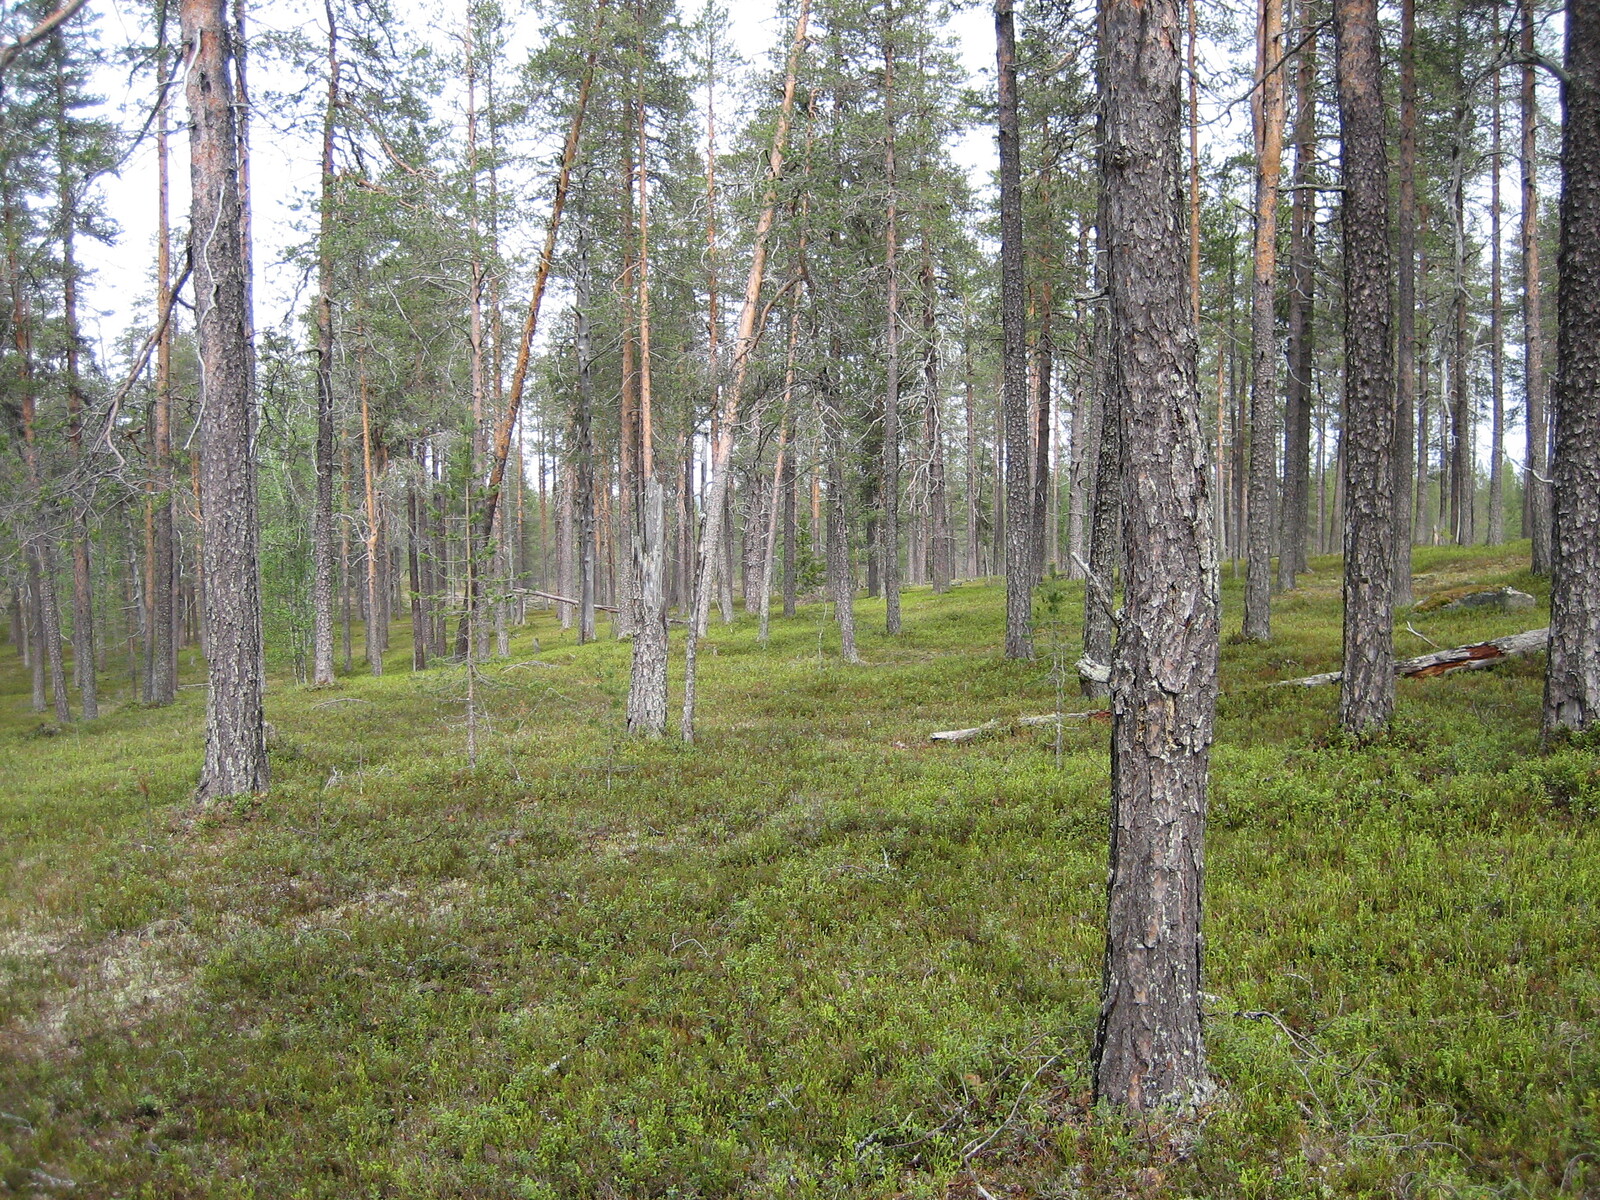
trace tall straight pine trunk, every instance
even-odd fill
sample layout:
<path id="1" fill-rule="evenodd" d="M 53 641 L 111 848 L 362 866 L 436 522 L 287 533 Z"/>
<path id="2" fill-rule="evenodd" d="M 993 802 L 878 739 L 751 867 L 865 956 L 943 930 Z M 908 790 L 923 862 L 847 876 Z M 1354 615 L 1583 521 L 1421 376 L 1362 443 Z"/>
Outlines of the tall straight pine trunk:
<path id="1" fill-rule="evenodd" d="M 239 183 L 239 149 L 230 63 L 234 50 L 222 0 L 180 0 L 180 13 L 188 70 L 186 86 L 191 140 L 191 224 L 196 332 L 202 376 L 199 477 L 206 646 L 209 669 L 206 751 L 198 792 L 202 802 L 265 790 L 268 780 L 263 717 L 264 669 L 260 603 L 254 409 Z"/>
<path id="2" fill-rule="evenodd" d="M 1523 272 L 1522 316 L 1524 340 L 1525 425 L 1524 494 L 1524 531 L 1531 539 L 1531 567 L 1536 574 L 1548 574 L 1551 566 L 1551 500 L 1549 484 L 1549 431 L 1542 317 L 1542 299 L 1538 221 L 1539 206 L 1537 182 L 1537 113 L 1535 88 L 1533 0 L 1521 0 L 1519 42 L 1524 61 L 1520 77 L 1521 198 L 1520 237 Z"/>
<path id="3" fill-rule="evenodd" d="M 1020 133 L 1017 87 L 1015 28 L 1012 0 L 995 0 L 998 81 L 998 121 L 1000 196 L 1001 319 L 1003 396 L 1006 608 L 1005 657 L 1012 660 L 1032 658 L 1031 470 L 1028 419 Z"/>
<path id="4" fill-rule="evenodd" d="M 1416 238 L 1417 234 L 1416 159 L 1417 90 L 1415 52 L 1415 0 L 1402 0 L 1400 48 L 1400 136 L 1399 157 L 1396 304 L 1396 397 L 1394 463 L 1394 600 L 1397 607 L 1411 603 L 1411 549 L 1415 524 L 1413 505 L 1413 415 L 1416 403 Z"/>
<path id="5" fill-rule="evenodd" d="M 1555 437 L 1552 465 L 1553 551 L 1550 646 L 1543 718 L 1544 734 L 1591 728 L 1600 714 L 1600 4 L 1594 0 L 1568 0 L 1566 30 L 1560 245 L 1558 259 L 1558 338 L 1553 420 Z"/>
<path id="6" fill-rule="evenodd" d="M 1252 97 L 1257 164 L 1252 297 L 1249 498 L 1247 518 L 1246 581 L 1242 635 L 1251 640 L 1264 641 L 1270 638 L 1271 557 L 1276 475 L 1277 346 L 1275 314 L 1278 186 L 1280 173 L 1285 101 L 1282 64 L 1282 0 L 1260 0 L 1257 47 L 1257 84 Z"/>
<path id="7" fill-rule="evenodd" d="M 312 524 L 313 556 L 312 604 L 313 610 L 313 686 L 326 686 L 334 683 L 333 600 L 335 559 L 333 498 L 335 473 L 333 371 L 334 339 L 332 301 L 333 279 L 333 243 L 336 215 L 334 160 L 335 121 L 339 105 L 339 70 L 337 26 L 331 0 L 325 0 L 325 14 L 328 26 L 327 91 L 323 129 L 318 244 L 318 290 L 316 304 L 317 403 L 315 457 L 315 491 Z"/>
<path id="8" fill-rule="evenodd" d="M 1394 430 L 1394 401 L 1390 333 L 1389 204 L 1377 0 L 1334 0 L 1341 138 L 1345 332 L 1344 419 L 1342 446 L 1344 497 L 1344 593 L 1343 670 L 1339 711 L 1341 728 L 1356 735 L 1374 732 L 1389 724 L 1394 704 L 1392 610 L 1394 485 L 1391 459 Z"/>
<path id="9" fill-rule="evenodd" d="M 1177 235 L 1184 222 L 1180 160 L 1179 7 L 1177 0 L 1104 0 L 1105 226 L 1109 252 L 1112 387 L 1120 426 L 1126 542 L 1124 607 L 1113 668 L 1112 813 L 1104 987 L 1094 1044 L 1095 1097 L 1135 1112 L 1199 1102 L 1210 1092 L 1201 1027 L 1201 894 L 1208 765 L 1217 688 L 1218 582 L 1196 380 L 1196 332 L 1188 299 L 1185 246 Z"/>

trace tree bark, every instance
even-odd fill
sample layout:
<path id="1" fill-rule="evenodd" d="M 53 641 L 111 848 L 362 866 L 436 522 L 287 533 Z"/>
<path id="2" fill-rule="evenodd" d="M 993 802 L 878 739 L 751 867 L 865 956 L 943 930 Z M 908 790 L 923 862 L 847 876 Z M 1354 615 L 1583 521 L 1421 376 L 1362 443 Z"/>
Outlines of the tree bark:
<path id="1" fill-rule="evenodd" d="M 1497 63 L 1492 70 L 1491 104 L 1490 201 L 1491 296 L 1490 300 L 1491 437 L 1487 527 L 1487 544 L 1500 546 L 1505 540 L 1504 517 L 1504 343 L 1502 307 L 1501 184 L 1503 140 L 1501 72 Z M 1491 6 L 1494 42 L 1498 46 L 1501 40 L 1499 3 Z"/>
<path id="2" fill-rule="evenodd" d="M 1249 496 L 1243 637 L 1256 641 L 1270 640 L 1271 559 L 1276 471 L 1277 349 L 1275 311 L 1278 185 L 1280 176 L 1285 97 L 1282 69 L 1282 0 L 1261 0 L 1259 9 L 1257 83 L 1252 100 L 1257 158 L 1252 298 Z"/>
<path id="3" fill-rule="evenodd" d="M 360 412 L 364 494 L 366 517 L 366 580 L 365 653 L 372 675 L 381 676 L 383 672 L 383 633 L 384 625 L 382 595 L 384 574 L 380 551 L 382 539 L 382 510 L 378 499 L 375 442 L 372 426 L 370 390 L 367 367 L 367 338 L 364 319 L 358 315 L 356 356 L 358 400 Z M 467 549 L 469 594 L 475 600 L 476 563 L 470 543 Z"/>
<path id="4" fill-rule="evenodd" d="M 1307 28 L 1296 61 L 1296 99 L 1294 189 L 1291 200 L 1290 269 L 1284 451 L 1284 483 L 1281 508 L 1278 584 L 1281 591 L 1294 589 L 1297 575 L 1307 568 L 1307 533 L 1310 492 L 1311 378 L 1314 349 L 1316 222 L 1315 161 L 1318 150 L 1316 124 L 1316 26 L 1303 3 L 1300 24 Z"/>
<path id="5" fill-rule="evenodd" d="M 1459 3 L 1455 13 L 1455 53 L 1458 96 L 1451 146 L 1452 262 L 1452 305 L 1450 435 L 1451 458 L 1450 481 L 1451 534 L 1456 543 L 1464 546 L 1472 540 L 1471 526 L 1475 487 L 1473 450 L 1469 425 L 1468 346 L 1468 287 L 1466 279 L 1466 165 L 1468 125 L 1471 116 L 1465 76 L 1464 21 Z"/>
<path id="6" fill-rule="evenodd" d="M 577 273 L 574 290 L 574 334 L 578 379 L 572 422 L 574 434 L 570 469 L 576 529 L 575 565 L 578 633 L 578 645 L 586 644 L 596 638 L 596 538 L 594 459 L 592 420 L 594 400 L 594 372 L 589 313 L 592 290 L 587 203 L 587 195 L 577 230 Z"/>
<path id="7" fill-rule="evenodd" d="M 334 168 L 334 131 L 339 102 L 340 74 L 337 25 L 331 0 L 325 0 L 324 6 L 328 29 L 328 82 L 322 145 L 322 171 L 318 242 L 319 260 L 316 316 L 317 391 L 315 463 L 315 491 L 312 526 L 313 542 L 312 606 L 313 610 L 313 686 L 328 686 L 334 682 L 333 637 L 334 512 L 333 507 L 335 469 L 333 374 L 334 336 L 332 302 L 333 278 L 333 246 L 336 200 Z"/>
<path id="8" fill-rule="evenodd" d="M 830 392 L 823 400 L 828 478 L 827 511 L 827 570 L 829 588 L 841 634 L 841 654 L 847 663 L 855 664 L 861 662 L 856 645 L 853 607 L 855 583 L 850 547 L 849 524 L 849 504 L 845 479 L 842 417 L 837 408 L 837 396 Z"/>
<path id="9" fill-rule="evenodd" d="M 1198 1103 L 1210 1093 L 1201 1030 L 1201 893 L 1208 762 L 1217 686 L 1218 628 L 1217 574 L 1196 383 L 1196 333 L 1187 294 L 1180 153 L 1179 10 L 1177 0 L 1104 0 L 1105 184 L 1113 353 L 1110 363 L 1122 444 L 1126 553 L 1124 610 L 1113 668 L 1112 814 L 1104 988 L 1094 1047 L 1095 1097 L 1134 1112 Z"/>
<path id="10" fill-rule="evenodd" d="M 68 434 L 71 459 L 75 469 L 81 469 L 83 458 L 83 419 L 84 399 L 81 380 L 81 337 L 78 319 L 78 271 L 75 255 L 75 237 L 79 214 L 71 167 L 73 157 L 67 126 L 69 107 L 66 74 L 66 54 L 62 35 L 58 29 L 51 37 L 57 111 L 58 193 L 60 207 L 63 291 L 62 323 L 65 340 L 64 368 L 68 410 Z M 86 721 L 98 718 L 96 634 L 92 579 L 90 516 L 87 498 L 77 494 L 71 505 L 73 576 L 73 660 L 82 716 Z"/>
<path id="11" fill-rule="evenodd" d="M 900 418 L 898 219 L 894 61 L 894 19 L 892 3 L 885 6 L 882 45 L 884 69 L 884 169 L 889 196 L 884 237 L 886 294 L 885 339 L 885 380 L 883 426 L 883 479 L 881 547 L 882 588 L 885 601 L 885 630 L 890 637 L 901 632 L 900 593 L 900 474 L 901 439 Z"/>
<path id="12" fill-rule="evenodd" d="M 666 549 L 665 496 L 655 469 L 653 411 L 651 302 L 649 276 L 649 236 L 650 226 L 647 118 L 643 78 L 641 74 L 636 104 L 638 163 L 638 225 L 637 294 L 639 361 L 639 442 L 638 485 L 630 501 L 634 507 L 632 550 L 634 579 L 637 595 L 626 725 L 632 734 L 654 738 L 666 735 L 668 634 L 665 586 Z"/>
<path id="13" fill-rule="evenodd" d="M 966 451 L 965 460 L 967 574 L 974 578 L 983 574 L 980 520 L 980 492 L 982 484 L 979 456 L 979 429 L 976 409 L 971 340 L 970 314 L 965 314 L 963 333 L 964 403 Z"/>
<path id="14" fill-rule="evenodd" d="M 233 49 L 222 0 L 179 0 L 188 71 L 186 88 L 191 134 L 191 216 L 197 340 L 201 369 L 200 472 L 207 659 L 210 673 L 205 760 L 197 795 L 203 803 L 264 790 L 269 780 L 263 721 L 264 668 L 261 623 L 254 439 L 256 421 L 252 390 L 238 171 L 239 154 L 232 79 L 228 70 Z"/>
<path id="15" fill-rule="evenodd" d="M 930 239 L 925 232 L 922 241 L 922 263 L 925 417 L 925 436 L 928 444 L 929 572 L 933 592 L 938 595 L 948 591 L 951 580 L 953 551 L 947 490 L 943 419 L 943 403 L 939 381 L 939 344 L 936 307 L 938 295 L 932 260 Z"/>
<path id="16" fill-rule="evenodd" d="M 1547 381 L 1545 376 L 1540 251 L 1538 232 L 1537 131 L 1534 54 L 1533 0 L 1520 0 L 1520 47 L 1524 61 L 1520 81 L 1521 193 L 1520 241 L 1523 266 L 1522 318 L 1524 337 L 1525 419 L 1524 528 L 1532 543 L 1531 566 L 1535 574 L 1548 574 L 1551 567 L 1551 499 L 1549 487 L 1549 425 L 1547 417 Z"/>
<path id="17" fill-rule="evenodd" d="M 1550 650 L 1543 711 L 1543 734 L 1588 729 L 1600 714 L 1600 4 L 1592 0 L 1567 0 L 1566 27 L 1560 243 L 1558 257 L 1558 329 L 1553 421 L 1555 435 L 1552 466 L 1553 542 Z"/>
<path id="18" fill-rule="evenodd" d="M 1416 163 L 1417 86 L 1415 52 L 1415 0 L 1402 0 L 1400 43 L 1400 128 L 1398 202 L 1396 313 L 1396 393 L 1394 459 L 1394 603 L 1398 608 L 1411 604 L 1411 548 L 1414 534 L 1413 495 L 1413 417 L 1416 401 L 1416 236 L 1417 232 Z"/>
<path id="19" fill-rule="evenodd" d="M 1001 299 L 1005 506 L 1006 622 L 1004 654 L 1007 659 L 1032 658 L 1032 573 L 1031 491 L 1028 417 L 1020 134 L 1016 75 L 1013 0 L 995 0 L 998 79 L 998 132 L 999 136 Z"/>
<path id="20" fill-rule="evenodd" d="M 1341 134 L 1345 336 L 1344 425 L 1341 438 L 1344 488 L 1344 573 L 1343 676 L 1340 701 L 1340 725 L 1347 732 L 1362 736 L 1383 729 L 1392 718 L 1394 700 L 1392 615 L 1393 543 L 1393 373 L 1390 337 L 1389 204 L 1378 21 L 1376 0 L 1334 0 Z"/>

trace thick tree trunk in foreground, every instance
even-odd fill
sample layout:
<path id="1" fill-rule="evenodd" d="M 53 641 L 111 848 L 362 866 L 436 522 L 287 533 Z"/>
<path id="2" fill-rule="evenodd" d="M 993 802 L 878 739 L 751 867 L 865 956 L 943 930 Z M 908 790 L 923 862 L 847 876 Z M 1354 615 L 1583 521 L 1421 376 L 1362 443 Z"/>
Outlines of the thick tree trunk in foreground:
<path id="1" fill-rule="evenodd" d="M 1245 601 L 1242 632 L 1245 638 L 1261 642 L 1270 639 L 1271 554 L 1276 482 L 1277 348 L 1275 310 L 1277 251 L 1277 214 L 1285 99 L 1282 64 L 1282 0 L 1262 0 L 1258 28 L 1257 86 L 1252 97 L 1257 161 L 1252 294 L 1249 494 Z"/>
<path id="2" fill-rule="evenodd" d="M 1550 649 L 1543 715 L 1543 733 L 1590 728 L 1600 714 L 1600 4 L 1593 0 L 1569 0 L 1566 9 L 1566 76 L 1562 88 L 1564 102 L 1560 247 L 1558 259 L 1558 345 L 1554 394 L 1553 545 Z"/>
<path id="3" fill-rule="evenodd" d="M 1390 323 L 1387 165 L 1376 0 L 1335 0 L 1343 192 L 1342 215 L 1345 294 L 1345 363 L 1343 461 L 1344 497 L 1344 575 L 1343 676 L 1340 701 L 1340 727 L 1355 735 L 1374 732 L 1390 722 L 1394 701 L 1392 611 L 1394 485 L 1391 459 L 1394 425 Z"/>
<path id="4" fill-rule="evenodd" d="M 1006 625 L 1004 656 L 1009 659 L 1032 658 L 1032 568 L 1031 495 L 1024 304 L 1024 260 L 1019 122 L 1015 59 L 1016 55 L 1012 0 L 996 0 L 995 17 L 997 42 L 1001 260 L 1001 291 L 1005 512 Z"/>
<path id="5" fill-rule="evenodd" d="M 197 797 L 203 802 L 264 790 L 269 780 L 263 725 L 264 672 L 258 570 L 258 530 L 254 449 L 255 415 L 252 397 L 244 264 L 241 249 L 238 156 L 232 80 L 229 73 L 230 37 L 221 0 L 181 0 L 180 13 L 189 69 L 186 88 L 191 127 L 191 222 L 197 338 L 202 374 L 200 496 L 203 525 L 204 603 L 209 674 L 206 751 Z"/>
<path id="6" fill-rule="evenodd" d="M 1126 607 L 1113 666 L 1113 805 L 1104 989 L 1094 1048 L 1095 1096 L 1135 1112 L 1199 1102 L 1209 1091 L 1201 1028 L 1201 892 L 1208 761 L 1217 686 L 1218 628 L 1217 576 L 1207 486 L 1207 456 L 1197 408 L 1195 330 L 1187 295 L 1179 137 L 1179 7 L 1176 0 L 1104 0 L 1106 44 L 1104 65 L 1106 229 L 1110 255 L 1111 369 L 1122 437 Z"/>

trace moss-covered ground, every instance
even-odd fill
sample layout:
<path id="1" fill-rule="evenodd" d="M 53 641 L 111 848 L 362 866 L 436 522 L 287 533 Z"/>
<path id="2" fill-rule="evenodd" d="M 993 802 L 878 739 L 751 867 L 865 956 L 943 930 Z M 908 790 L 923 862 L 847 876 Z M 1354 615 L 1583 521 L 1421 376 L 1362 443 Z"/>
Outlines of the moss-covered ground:
<path id="1" fill-rule="evenodd" d="M 580 648 L 543 613 L 515 635 L 513 657 L 482 670 L 487 724 L 476 769 L 465 758 L 463 667 L 413 676 L 401 627 L 381 679 L 358 674 L 323 692 L 273 681 L 274 785 L 266 797 L 203 813 L 191 807 L 204 721 L 200 668 L 185 652 L 185 688 L 171 709 L 144 709 L 109 675 L 107 716 L 52 734 L 28 708 L 27 678 L 8 646 L 0 668 L 0 1195 L 177 1197 L 1483 1197 L 1600 1195 L 1600 752 L 1579 742 L 1541 754 L 1536 734 L 1543 658 L 1400 686 L 1396 732 L 1360 746 L 1332 734 L 1336 689 L 1269 689 L 1268 682 L 1338 666 L 1338 562 L 1330 559 L 1275 605 L 1273 643 L 1225 645 L 1207 855 L 1207 1035 L 1218 1100 L 1189 1119 L 1131 1123 L 1088 1107 L 1088 1050 L 1099 985 L 1108 797 L 1107 726 L 1074 722 L 1058 765 L 1050 729 L 1013 729 L 968 744 L 930 744 L 929 732 L 1053 707 L 1050 664 L 1001 661 L 1001 590 L 978 584 L 906 594 L 904 636 L 881 636 L 882 604 L 859 604 L 864 667 L 840 665 L 832 622 L 811 606 L 758 647 L 752 617 L 714 630 L 704 664 L 699 744 L 640 744 L 621 732 L 628 648 L 608 641 Z M 1434 615 L 1399 624 L 1401 655 L 1544 624 L 1546 590 L 1511 549 L 1419 551 L 1417 595 L 1470 583 L 1511 583 L 1540 597 L 1534 613 Z M 1071 648 L 1079 614 L 1075 585 L 1038 640 Z M 1238 628 L 1239 583 L 1226 577 L 1227 630 Z"/>

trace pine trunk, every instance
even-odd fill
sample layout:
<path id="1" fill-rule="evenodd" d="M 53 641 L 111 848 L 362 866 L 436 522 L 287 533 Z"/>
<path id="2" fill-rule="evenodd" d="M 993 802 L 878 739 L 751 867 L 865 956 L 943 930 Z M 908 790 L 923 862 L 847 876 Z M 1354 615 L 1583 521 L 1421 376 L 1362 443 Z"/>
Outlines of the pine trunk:
<path id="1" fill-rule="evenodd" d="M 233 50 L 222 0 L 179 0 L 188 69 L 186 91 L 190 116 L 192 201 L 191 216 L 197 339 L 202 377 L 199 469 L 206 652 L 209 666 L 206 752 L 197 796 L 203 803 L 264 790 L 268 782 L 263 716 L 264 670 L 260 604 L 254 410 L 239 184 L 239 148 L 230 62 Z"/>
<path id="2" fill-rule="evenodd" d="M 887 300 L 885 320 L 885 389 L 884 393 L 881 564 L 886 633 L 892 636 L 901 632 L 900 595 L 900 473 L 901 439 L 899 401 L 899 342 L 898 211 L 894 92 L 893 4 L 885 7 L 882 47 L 884 66 L 885 176 L 889 194 L 884 239 L 885 273 Z"/>
<path id="3" fill-rule="evenodd" d="M 1315 161 L 1318 150 L 1316 124 L 1316 27 L 1302 6 L 1301 24 L 1311 26 L 1304 34 L 1296 65 L 1295 159 L 1290 222 L 1290 270 L 1284 452 L 1284 475 L 1278 579 L 1280 590 L 1293 590 L 1297 575 L 1307 569 L 1307 535 L 1310 492 L 1310 445 L 1313 390 L 1311 385 L 1314 345 L 1316 222 Z"/>
<path id="4" fill-rule="evenodd" d="M 1341 439 L 1344 491 L 1344 619 L 1340 725 L 1347 732 L 1365 736 L 1389 724 L 1394 706 L 1392 615 L 1393 541 L 1393 374 L 1390 337 L 1389 207 L 1377 0 L 1334 0 L 1341 138 L 1345 340 L 1344 423 Z"/>
<path id="5" fill-rule="evenodd" d="M 334 682 L 333 641 L 334 529 L 333 497 L 335 471 L 333 373 L 334 337 L 332 303 L 333 273 L 333 239 L 335 222 L 334 131 L 339 102 L 339 66 L 336 23 L 331 0 L 325 0 L 325 14 L 328 24 L 328 85 L 322 143 L 322 170 L 318 244 L 319 260 L 316 318 L 317 388 L 315 463 L 315 493 L 312 523 L 313 557 L 312 601 L 313 611 L 313 686 L 328 686 Z"/>
<path id="6" fill-rule="evenodd" d="M 1257 47 L 1257 84 L 1253 97 L 1256 154 L 1257 158 L 1252 298 L 1249 495 L 1243 637 L 1263 642 L 1270 639 L 1271 558 L 1276 474 L 1277 350 L 1275 315 L 1278 186 L 1280 174 L 1285 95 L 1282 70 L 1282 0 L 1260 0 Z"/>
<path id="7" fill-rule="evenodd" d="M 1125 534 L 1124 609 L 1112 672 L 1112 813 L 1104 987 L 1094 1046 L 1095 1098 L 1134 1112 L 1196 1104 L 1210 1093 L 1201 1028 L 1201 896 L 1208 762 L 1217 690 L 1218 598 L 1204 445 L 1196 393 L 1196 333 L 1189 304 L 1185 247 L 1174 234 L 1183 224 L 1178 0 L 1104 0 L 1105 225 L 1109 247 L 1112 392 L 1120 430 Z"/>
<path id="8" fill-rule="evenodd" d="M 1532 541 L 1532 571 L 1548 575 L 1551 565 L 1551 499 L 1549 487 L 1549 423 L 1547 417 L 1547 381 L 1545 376 L 1538 224 L 1539 206 L 1537 183 L 1537 114 L 1535 89 L 1533 0 L 1521 0 L 1520 46 L 1524 60 L 1520 75 L 1521 195 L 1520 237 L 1523 268 L 1522 320 L 1523 324 L 1526 440 L 1524 480 L 1524 532 Z"/>
<path id="9" fill-rule="evenodd" d="M 1501 192 L 1500 182 L 1503 150 L 1501 73 L 1497 64 L 1492 73 L 1491 102 L 1490 210 L 1491 291 L 1490 304 L 1491 436 L 1487 526 L 1487 544 L 1500 546 L 1505 540 L 1504 517 L 1504 345 L 1502 303 Z M 1499 4 L 1492 5 L 1495 45 L 1501 43 Z"/>
<path id="10" fill-rule="evenodd" d="M 1417 89 L 1415 55 L 1415 0 L 1402 0 L 1400 47 L 1400 130 L 1398 203 L 1396 314 L 1396 391 L 1394 459 L 1394 603 L 1398 609 L 1411 604 L 1411 550 L 1415 525 L 1413 506 L 1413 415 L 1416 403 L 1416 237 L 1417 233 L 1416 166 Z"/>
<path id="11" fill-rule="evenodd" d="M 1553 421 L 1555 436 L 1552 464 L 1553 548 L 1550 645 L 1542 727 L 1547 737 L 1561 730 L 1587 730 L 1600 716 L 1600 5 L 1593 0 L 1568 0 L 1566 26 L 1560 244 L 1557 263 L 1558 329 Z"/>
<path id="12" fill-rule="evenodd" d="M 999 142 L 1001 298 L 1004 451 L 1006 614 L 1005 657 L 1012 660 L 1032 658 L 1032 558 L 1030 452 L 1024 298 L 1024 259 L 1020 146 L 1014 19 L 1012 0 L 995 0 L 998 77 L 998 138 Z"/>

